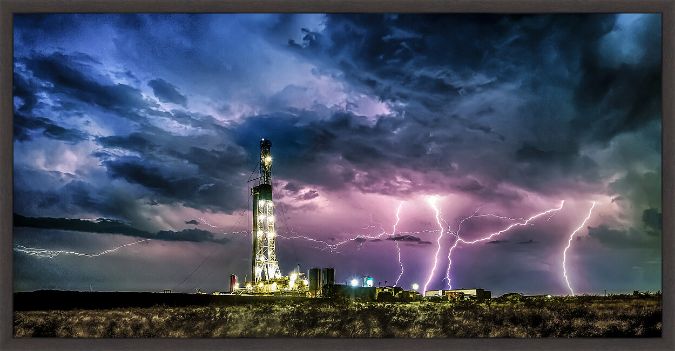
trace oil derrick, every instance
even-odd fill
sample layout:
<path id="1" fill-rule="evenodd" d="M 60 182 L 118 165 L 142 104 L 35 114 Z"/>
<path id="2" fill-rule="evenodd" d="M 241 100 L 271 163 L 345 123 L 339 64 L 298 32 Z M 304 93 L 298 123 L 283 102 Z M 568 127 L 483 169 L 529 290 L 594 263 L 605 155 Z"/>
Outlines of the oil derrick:
<path id="1" fill-rule="evenodd" d="M 254 283 L 279 278 L 281 277 L 279 265 L 277 260 L 275 244 L 276 240 L 274 209 L 274 204 L 272 196 L 272 176 L 271 169 L 272 165 L 271 144 L 270 140 L 262 139 L 260 143 L 260 168 L 259 184 L 251 189 L 253 221 L 252 234 L 252 269 L 251 274 Z"/>

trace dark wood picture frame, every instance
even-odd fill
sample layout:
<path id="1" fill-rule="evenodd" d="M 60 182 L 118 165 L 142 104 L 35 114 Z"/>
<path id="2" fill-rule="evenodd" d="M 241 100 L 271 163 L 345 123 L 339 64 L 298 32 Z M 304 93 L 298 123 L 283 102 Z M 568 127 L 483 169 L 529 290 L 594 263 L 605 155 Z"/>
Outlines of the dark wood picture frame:
<path id="1" fill-rule="evenodd" d="M 592 0 L 586 1 L 564 0 L 551 1 L 521 0 L 461 0 L 451 1 L 429 0 L 322 0 L 318 1 L 296 0 L 99 0 L 95 1 L 77 0 L 0 0 L 0 23 L 2 30 L 0 40 L 0 109 L 0 241 L 0 350 L 89 350 L 94 349 L 129 350 L 142 349 L 159 350 L 254 349 L 295 350 L 306 349 L 311 350 L 380 349 L 399 350 L 422 349 L 472 349 L 476 350 L 499 349 L 503 350 L 558 349 L 594 350 L 601 349 L 662 350 L 675 349 L 673 316 L 675 311 L 673 300 L 675 296 L 673 263 L 675 248 L 675 209 L 673 205 L 675 172 L 675 105 L 672 100 L 675 95 L 675 0 Z M 428 13 L 441 12 L 464 13 L 592 13 L 637 12 L 661 13 L 662 19 L 662 102 L 662 208 L 664 213 L 662 242 L 663 334 L 661 338 L 604 339 L 434 339 L 428 340 L 410 339 L 101 339 L 13 338 L 12 271 L 13 114 L 12 109 L 13 13 L 39 13 L 154 12 L 202 13 L 207 12 L 405 12 Z"/>

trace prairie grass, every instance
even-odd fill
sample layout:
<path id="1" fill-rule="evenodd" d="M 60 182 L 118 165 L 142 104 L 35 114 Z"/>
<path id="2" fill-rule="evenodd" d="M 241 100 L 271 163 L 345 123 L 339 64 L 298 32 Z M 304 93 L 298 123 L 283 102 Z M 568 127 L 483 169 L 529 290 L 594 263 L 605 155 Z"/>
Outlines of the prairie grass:
<path id="1" fill-rule="evenodd" d="M 403 303 L 309 300 L 301 303 L 284 301 L 221 306 L 130 308 L 107 310 L 78 310 L 22 311 L 14 313 L 14 333 L 16 337 L 72 337 L 76 338 L 127 337 L 141 338 L 156 337 L 186 338 L 191 337 L 386 337 L 402 338 L 499 337 L 531 338 L 538 337 L 661 337 L 662 314 L 660 297 L 616 299 L 599 298 L 591 299 L 557 298 L 515 302 L 464 303 L 458 304 L 426 302 Z"/>

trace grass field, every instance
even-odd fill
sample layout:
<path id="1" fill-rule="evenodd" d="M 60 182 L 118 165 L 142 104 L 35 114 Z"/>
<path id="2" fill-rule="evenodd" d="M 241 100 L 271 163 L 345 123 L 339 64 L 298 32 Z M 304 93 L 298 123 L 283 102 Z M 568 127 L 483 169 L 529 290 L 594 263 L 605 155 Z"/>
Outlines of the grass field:
<path id="1" fill-rule="evenodd" d="M 649 296 L 636 298 L 570 297 L 540 298 L 514 302 L 464 303 L 453 304 L 428 302 L 404 303 L 359 302 L 347 301 L 322 301 L 257 303 L 223 306 L 130 308 L 121 308 L 108 310 L 16 311 L 14 317 L 14 332 L 17 337 L 275 337 L 401 337 L 422 338 L 447 337 L 661 337 L 662 314 L 660 297 Z"/>

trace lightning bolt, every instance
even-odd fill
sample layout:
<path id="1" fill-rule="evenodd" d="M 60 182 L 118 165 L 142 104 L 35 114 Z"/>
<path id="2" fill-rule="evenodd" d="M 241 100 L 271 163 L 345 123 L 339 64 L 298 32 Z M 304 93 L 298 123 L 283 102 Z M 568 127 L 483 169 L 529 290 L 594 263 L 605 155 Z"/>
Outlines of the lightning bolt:
<path id="1" fill-rule="evenodd" d="M 340 253 L 339 248 L 349 243 L 362 239 L 379 239 L 388 234 L 386 231 L 383 231 L 377 235 L 359 234 L 351 234 L 356 236 L 354 236 L 336 243 L 331 243 L 327 241 L 316 239 L 314 236 L 298 235 L 297 234 L 289 236 L 278 234 L 277 237 L 285 240 L 299 240 L 308 241 L 319 245 L 321 250 L 327 250 L 332 253 Z M 398 232 L 399 235 L 414 235 L 437 232 L 439 231 L 437 230 L 430 230 L 410 231 Z"/>
<path id="2" fill-rule="evenodd" d="M 84 257 L 93 258 L 108 254 L 113 253 L 123 248 L 134 245 L 140 244 L 140 243 L 152 240 L 153 239 L 144 239 L 129 243 L 113 248 L 102 251 L 94 254 L 63 250 L 52 250 L 37 248 L 28 247 L 21 245 L 17 245 L 13 250 L 29 255 L 36 256 L 42 258 L 54 258 L 60 255 L 70 255 Z"/>
<path id="3" fill-rule="evenodd" d="M 239 231 L 227 232 L 217 233 L 213 233 L 216 234 L 228 236 L 241 235 L 248 235 L 252 232 L 249 230 L 241 230 Z"/>
<path id="4" fill-rule="evenodd" d="M 398 258 L 398 262 L 400 267 L 400 271 L 398 276 L 394 284 L 394 286 L 398 286 L 398 284 L 402 276 L 404 271 L 404 267 L 402 263 L 401 256 L 401 250 L 398 241 L 395 241 L 395 245 L 397 250 Z M 396 233 L 396 228 L 400 220 L 400 212 L 404 202 L 400 202 L 397 208 L 396 215 L 396 221 L 394 225 L 393 224 L 393 228 L 391 236 L 394 237 Z"/>
<path id="5" fill-rule="evenodd" d="M 437 239 L 437 247 L 436 252 L 434 258 L 433 264 L 423 288 L 423 292 L 427 292 L 427 288 L 431 281 L 435 272 L 437 266 L 438 260 L 438 256 L 440 252 L 441 246 L 441 240 L 444 234 L 444 226 L 441 224 L 440 211 L 437 205 L 438 196 L 431 196 L 427 198 L 427 201 L 433 209 L 435 213 L 435 218 L 438 225 L 440 229 L 439 235 Z"/>
<path id="6" fill-rule="evenodd" d="M 209 223 L 205 218 L 199 217 L 198 219 L 203 223 L 212 228 L 218 228 L 218 227 Z"/>
<path id="7" fill-rule="evenodd" d="M 472 215 L 463 219 L 460 223 L 457 230 L 454 234 L 456 238 L 448 253 L 448 266 L 446 272 L 447 287 L 452 290 L 452 283 L 450 274 L 452 265 L 452 253 L 457 248 L 460 243 L 471 245 L 481 242 L 490 240 L 495 237 L 507 232 L 516 227 L 529 225 L 531 222 L 543 216 L 549 215 L 562 209 L 565 201 L 563 200 L 558 207 L 549 209 L 534 215 L 526 219 L 522 218 L 520 222 L 513 223 L 501 230 L 491 233 L 484 237 L 475 240 L 469 241 L 462 239 L 460 235 L 461 225 L 467 220 L 478 217 L 491 216 L 498 218 L 513 220 L 513 218 L 506 217 L 488 214 L 489 215 L 477 215 L 477 211 Z"/>
<path id="8" fill-rule="evenodd" d="M 567 286 L 570 291 L 572 296 L 575 296 L 575 293 L 570 283 L 567 275 L 566 264 L 566 254 L 572 243 L 572 240 L 576 233 L 580 231 L 585 225 L 590 218 L 593 210 L 597 202 L 593 201 L 591 206 L 587 215 L 581 224 L 571 233 L 566 247 L 564 248 L 563 253 L 562 270 L 563 268 L 563 276 Z"/>

